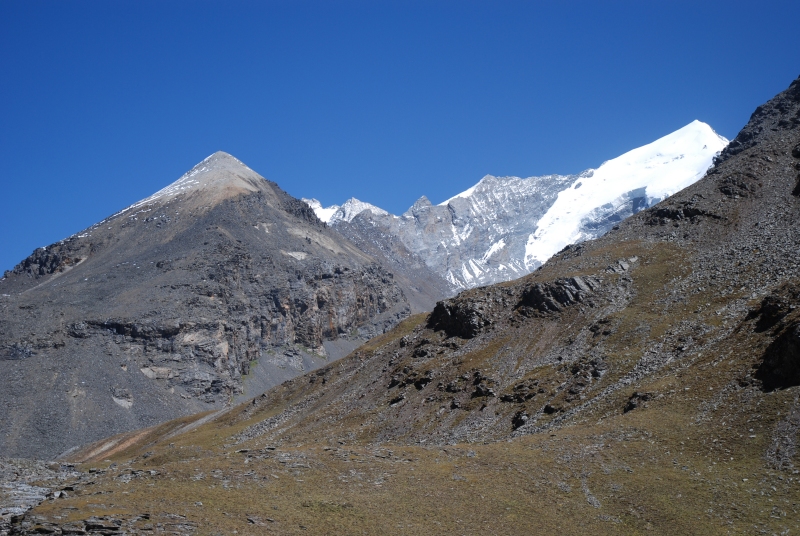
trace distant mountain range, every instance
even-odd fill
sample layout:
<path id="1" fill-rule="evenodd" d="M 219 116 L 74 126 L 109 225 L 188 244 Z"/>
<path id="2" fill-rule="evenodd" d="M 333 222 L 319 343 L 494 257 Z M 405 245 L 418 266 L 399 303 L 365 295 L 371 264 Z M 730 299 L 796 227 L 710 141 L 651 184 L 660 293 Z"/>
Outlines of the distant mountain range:
<path id="1" fill-rule="evenodd" d="M 376 243 L 396 241 L 421 258 L 427 266 L 458 290 L 514 279 L 533 271 L 565 246 L 601 236 L 625 218 L 657 203 L 700 179 L 711 165 L 715 156 L 727 146 L 728 140 L 714 132 L 710 126 L 699 121 L 694 121 L 675 132 L 576 175 L 550 175 L 525 178 L 484 176 L 475 186 L 435 206 L 424 196 L 399 217 L 374 205 L 352 198 L 343 204 L 324 207 L 315 199 L 304 199 L 321 220 L 336 228 L 357 227 L 363 240 Z"/>

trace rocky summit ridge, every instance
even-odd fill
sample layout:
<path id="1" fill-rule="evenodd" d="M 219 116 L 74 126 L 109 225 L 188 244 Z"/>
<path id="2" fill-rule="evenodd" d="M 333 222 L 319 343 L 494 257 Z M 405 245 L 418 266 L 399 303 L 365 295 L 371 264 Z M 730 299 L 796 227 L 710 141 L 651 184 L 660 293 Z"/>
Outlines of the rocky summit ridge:
<path id="1" fill-rule="evenodd" d="M 244 193 L 257 191 L 264 179 L 238 159 L 223 151 L 218 151 L 207 157 L 174 182 L 150 196 L 130 206 L 115 214 L 112 218 L 140 208 L 165 203 L 176 196 L 183 194 L 196 195 L 202 191 L 202 202 L 209 203 L 217 202 L 222 199 Z"/>
<path id="2" fill-rule="evenodd" d="M 627 217 L 664 199 L 701 178 L 728 141 L 714 132 L 710 126 L 699 121 L 694 121 L 675 132 L 576 175 L 551 175 L 525 178 L 484 176 L 475 186 L 435 206 L 424 195 L 401 216 L 395 216 L 376 206 L 354 199 L 348 200 L 344 205 L 325 208 L 316 200 L 306 200 L 321 219 L 333 226 L 358 227 L 365 241 L 398 241 L 459 290 L 517 278 L 531 272 L 565 246 L 600 236 Z"/>
<path id="3" fill-rule="evenodd" d="M 36 251 L 0 279 L 0 405 L 0 453 L 11 456 L 49 457 L 108 434 L 147 426 L 186 414 L 221 407 L 345 355 L 363 341 L 391 327 L 412 312 L 426 309 L 446 294 L 446 284 L 431 273 L 416 271 L 414 280 L 367 253 L 320 221 L 310 208 L 227 153 L 217 151 L 167 187 L 71 237 Z"/>

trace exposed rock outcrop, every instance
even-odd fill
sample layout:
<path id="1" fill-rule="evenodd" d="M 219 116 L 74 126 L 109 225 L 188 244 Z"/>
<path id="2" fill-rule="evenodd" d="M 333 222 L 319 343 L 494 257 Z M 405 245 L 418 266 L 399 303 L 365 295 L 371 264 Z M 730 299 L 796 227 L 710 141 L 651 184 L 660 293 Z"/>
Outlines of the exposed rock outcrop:
<path id="1" fill-rule="evenodd" d="M 580 277 L 576 276 L 568 279 L 562 279 L 547 283 L 536 283 L 524 291 L 519 305 L 522 311 L 526 313 L 532 309 L 541 313 L 555 313 L 560 311 L 565 307 L 586 301 L 593 292 L 600 288 L 601 284 L 598 279 L 591 277 Z"/>

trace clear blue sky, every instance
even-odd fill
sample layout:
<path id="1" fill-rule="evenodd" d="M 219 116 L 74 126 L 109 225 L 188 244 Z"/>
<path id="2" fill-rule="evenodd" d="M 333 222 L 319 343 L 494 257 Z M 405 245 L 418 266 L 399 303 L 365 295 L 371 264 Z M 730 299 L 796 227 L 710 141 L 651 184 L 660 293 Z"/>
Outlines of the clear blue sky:
<path id="1" fill-rule="evenodd" d="M 25 1 L 2 0 L 0 10 L 0 270 L 9 269 L 36 248 L 68 236 L 163 187 L 215 150 L 227 150 L 295 196 L 316 197 L 328 206 L 354 196 L 400 214 L 423 193 L 436 203 L 469 187 L 485 174 L 525 176 L 582 171 L 699 119 L 732 139 L 757 105 L 784 89 L 800 74 L 800 2 L 564 1 L 323 1 Z"/>

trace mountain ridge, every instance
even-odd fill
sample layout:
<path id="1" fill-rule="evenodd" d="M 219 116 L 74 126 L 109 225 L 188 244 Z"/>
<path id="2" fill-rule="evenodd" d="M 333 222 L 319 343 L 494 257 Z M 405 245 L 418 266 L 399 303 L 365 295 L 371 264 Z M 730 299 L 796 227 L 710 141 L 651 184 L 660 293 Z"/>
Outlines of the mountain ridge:
<path id="1" fill-rule="evenodd" d="M 572 175 L 550 175 L 526 178 L 485 176 L 475 185 L 435 206 L 423 195 L 401 216 L 391 215 L 376 206 L 350 198 L 345 209 L 335 205 L 326 209 L 313 199 L 313 207 L 319 217 L 334 227 L 344 219 L 352 223 L 362 211 L 371 210 L 376 242 L 383 236 L 393 235 L 410 250 L 421 257 L 431 269 L 450 282 L 454 288 L 463 289 L 516 278 L 529 273 L 566 245 L 601 235 L 623 219 L 661 200 L 700 178 L 728 142 L 705 123 L 695 120 L 686 126 L 651 143 L 603 163 L 600 167 Z"/>
<path id="2" fill-rule="evenodd" d="M 399 273 L 397 278 L 384 260 L 372 256 L 318 220 L 313 211 L 227 153 L 217 152 L 202 161 L 172 184 L 70 237 L 38 250 L 0 278 L 0 402 L 10 410 L 0 415 L 0 452 L 20 456 L 51 456 L 109 433 L 143 427 L 188 413 L 221 407 L 346 354 L 363 341 L 391 327 L 411 313 L 443 296 L 435 281 L 428 282 L 420 271 L 417 283 Z"/>

